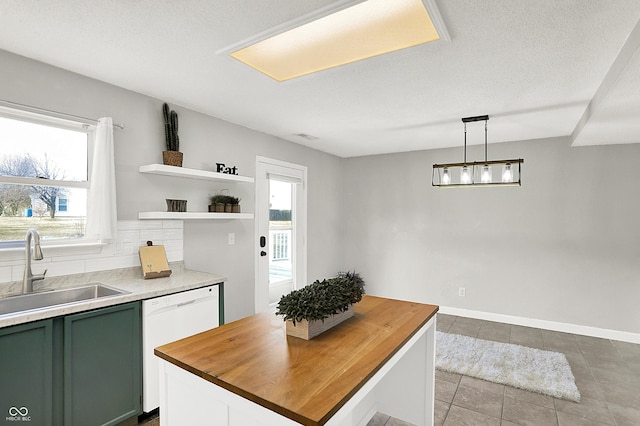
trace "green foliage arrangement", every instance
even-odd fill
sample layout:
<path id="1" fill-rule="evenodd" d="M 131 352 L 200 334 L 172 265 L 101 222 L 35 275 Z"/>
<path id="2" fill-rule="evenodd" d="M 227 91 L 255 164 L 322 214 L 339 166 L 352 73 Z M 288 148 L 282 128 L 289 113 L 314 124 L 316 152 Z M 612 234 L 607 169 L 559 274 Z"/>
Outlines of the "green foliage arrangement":
<path id="1" fill-rule="evenodd" d="M 219 203 L 226 204 L 229 196 L 227 195 L 219 194 L 212 196 L 211 199 L 210 198 L 211 204 L 217 204 Z"/>
<path id="2" fill-rule="evenodd" d="M 360 301 L 364 292 L 364 280 L 355 272 L 340 272 L 336 277 L 317 281 L 301 289 L 293 291 L 281 298 L 277 306 L 276 315 L 281 315 L 285 321 L 290 319 L 294 324 L 305 319 L 309 321 L 325 319 L 332 315 L 348 310 L 349 306 Z"/>
<path id="3" fill-rule="evenodd" d="M 238 204 L 242 200 L 239 198 L 228 195 L 221 194 L 217 194 L 213 196 L 210 199 L 211 204 L 215 204 L 219 203 L 226 204 Z"/>
<path id="4" fill-rule="evenodd" d="M 178 116 L 176 112 L 170 109 L 167 103 L 164 103 L 162 109 L 163 107 L 163 112 L 165 131 L 165 135 L 166 145 L 167 151 L 179 151 L 178 121 Z"/>

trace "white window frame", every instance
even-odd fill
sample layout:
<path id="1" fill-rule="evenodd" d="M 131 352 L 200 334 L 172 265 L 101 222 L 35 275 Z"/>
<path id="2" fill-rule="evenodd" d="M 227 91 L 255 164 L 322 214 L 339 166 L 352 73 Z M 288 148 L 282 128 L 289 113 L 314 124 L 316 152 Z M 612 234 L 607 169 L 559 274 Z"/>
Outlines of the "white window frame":
<path id="1" fill-rule="evenodd" d="M 96 128 L 96 124 L 71 120 L 34 112 L 0 105 L 0 116 L 6 118 L 52 127 L 82 132 L 87 134 L 87 174 L 86 181 L 57 180 L 0 175 L 0 184 L 8 184 L 32 186 L 45 186 L 71 188 L 83 188 L 89 191 L 94 145 L 94 135 Z M 84 237 L 73 240 L 54 240 L 42 241 L 42 245 L 51 248 L 77 247 L 85 250 L 92 247 L 100 247 L 107 244 L 90 240 Z M 6 253 L 18 251 L 22 252 L 24 248 L 24 239 L 22 240 L 0 241 L 0 253 Z"/>

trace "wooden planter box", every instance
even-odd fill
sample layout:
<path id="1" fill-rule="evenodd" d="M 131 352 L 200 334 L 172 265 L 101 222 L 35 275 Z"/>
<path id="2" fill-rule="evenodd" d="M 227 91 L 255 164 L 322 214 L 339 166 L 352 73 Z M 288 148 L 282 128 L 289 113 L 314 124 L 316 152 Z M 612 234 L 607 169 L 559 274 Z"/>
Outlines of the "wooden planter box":
<path id="1" fill-rule="evenodd" d="M 168 212 L 186 212 L 187 210 L 187 200 L 166 199 L 167 209 Z"/>
<path id="2" fill-rule="evenodd" d="M 354 316 L 354 309 L 352 303 L 346 311 L 336 314 L 324 319 L 324 321 L 320 320 L 315 320 L 310 322 L 306 320 L 303 320 L 293 325 L 292 320 L 286 320 L 286 334 L 292 336 L 304 339 L 309 340 L 348 319 Z"/>

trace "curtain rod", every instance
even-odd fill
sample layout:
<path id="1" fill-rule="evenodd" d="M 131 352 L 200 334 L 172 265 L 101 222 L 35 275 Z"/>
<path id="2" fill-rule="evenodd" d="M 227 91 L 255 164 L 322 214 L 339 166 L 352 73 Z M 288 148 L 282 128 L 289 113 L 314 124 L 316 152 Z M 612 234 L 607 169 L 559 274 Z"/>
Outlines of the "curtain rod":
<path id="1" fill-rule="evenodd" d="M 18 103 L 6 100 L 0 99 L 0 103 L 4 104 L 11 107 L 17 107 L 24 110 L 25 109 L 29 110 L 29 112 L 36 112 L 45 113 L 57 116 L 59 118 L 65 118 L 78 119 L 91 122 L 93 123 L 97 123 L 99 119 L 95 119 L 76 115 L 65 113 L 60 112 Z M 113 126 L 118 128 L 122 130 L 126 127 L 124 124 L 113 123 Z"/>

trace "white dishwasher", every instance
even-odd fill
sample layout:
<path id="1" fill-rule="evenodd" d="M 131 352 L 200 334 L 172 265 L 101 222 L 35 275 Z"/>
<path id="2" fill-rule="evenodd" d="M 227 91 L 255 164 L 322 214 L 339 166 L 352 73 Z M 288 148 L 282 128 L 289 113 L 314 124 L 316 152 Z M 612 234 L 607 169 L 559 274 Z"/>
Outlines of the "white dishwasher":
<path id="1" fill-rule="evenodd" d="M 219 293 L 218 284 L 151 299 L 143 300 L 142 305 L 143 351 L 143 412 L 149 412 L 159 407 L 159 369 L 158 360 L 153 352 L 155 347 L 199 333 L 219 326 Z"/>

